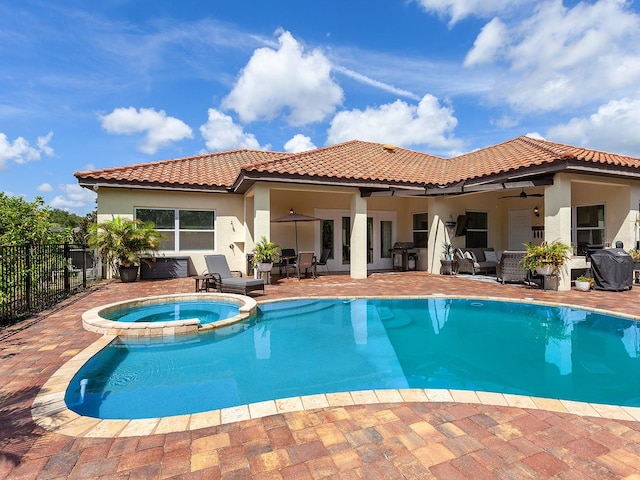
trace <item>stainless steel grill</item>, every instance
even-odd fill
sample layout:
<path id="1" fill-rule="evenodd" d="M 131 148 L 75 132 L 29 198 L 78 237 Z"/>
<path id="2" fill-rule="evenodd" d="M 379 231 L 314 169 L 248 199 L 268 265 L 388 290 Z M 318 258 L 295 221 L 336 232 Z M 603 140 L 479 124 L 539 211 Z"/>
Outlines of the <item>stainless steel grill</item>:
<path id="1" fill-rule="evenodd" d="M 393 261 L 393 266 L 394 270 L 400 270 L 404 271 L 416 269 L 418 261 L 418 250 L 414 248 L 413 242 L 396 242 L 391 250 Z"/>

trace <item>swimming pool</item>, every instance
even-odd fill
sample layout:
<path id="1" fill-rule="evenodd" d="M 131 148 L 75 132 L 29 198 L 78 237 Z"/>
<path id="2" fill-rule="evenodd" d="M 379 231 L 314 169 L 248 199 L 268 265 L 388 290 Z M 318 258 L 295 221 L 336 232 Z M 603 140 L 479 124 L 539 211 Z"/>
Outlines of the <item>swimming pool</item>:
<path id="1" fill-rule="evenodd" d="M 579 309 L 510 302 L 442 298 L 412 299 L 305 300 L 275 302 L 262 305 L 258 317 L 225 330 L 179 339 L 174 342 L 117 340 L 85 364 L 74 377 L 65 394 L 66 406 L 82 415 L 106 419 L 159 417 L 199 412 L 273 399 L 312 394 L 374 389 L 435 388 L 488 391 L 640 407 L 640 376 L 640 334 L 636 321 Z"/>

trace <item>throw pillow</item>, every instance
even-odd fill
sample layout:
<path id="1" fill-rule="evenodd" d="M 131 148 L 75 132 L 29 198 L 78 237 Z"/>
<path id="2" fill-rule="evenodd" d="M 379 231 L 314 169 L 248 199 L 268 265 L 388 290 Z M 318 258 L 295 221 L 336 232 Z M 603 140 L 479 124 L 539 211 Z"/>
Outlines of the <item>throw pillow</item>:
<path id="1" fill-rule="evenodd" d="M 491 250 L 484 250 L 485 260 L 488 262 L 492 262 L 497 263 L 498 261 L 497 254 L 495 251 Z"/>

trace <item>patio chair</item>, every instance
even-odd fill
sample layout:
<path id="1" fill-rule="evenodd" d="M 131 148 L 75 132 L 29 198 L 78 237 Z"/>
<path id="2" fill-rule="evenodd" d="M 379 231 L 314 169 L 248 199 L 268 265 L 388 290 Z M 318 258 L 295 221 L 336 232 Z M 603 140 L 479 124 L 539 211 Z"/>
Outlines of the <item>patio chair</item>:
<path id="1" fill-rule="evenodd" d="M 278 266 L 279 274 L 281 277 L 283 268 L 288 278 L 290 267 L 295 267 L 296 254 L 295 249 L 287 248 L 282 248 L 280 255 L 280 261 L 273 266 Z"/>
<path id="2" fill-rule="evenodd" d="M 310 269 L 313 279 L 317 278 L 316 258 L 314 252 L 300 252 L 297 259 L 296 264 L 296 268 L 299 280 L 301 277 L 301 272 L 304 270 L 305 279 Z"/>
<path id="3" fill-rule="evenodd" d="M 215 289 L 222 293 L 237 293 L 247 295 L 250 291 L 261 290 L 264 295 L 265 280 L 242 277 L 241 271 L 231 271 L 229 267 L 225 256 L 221 254 L 215 254 L 213 255 L 205 255 L 205 261 L 207 266 L 208 276 L 208 287 Z"/>
<path id="4" fill-rule="evenodd" d="M 332 250 L 328 249 L 324 249 L 322 252 L 320 259 L 316 262 L 316 266 L 324 267 L 325 270 L 328 275 L 329 272 L 327 262 L 329 256 Z"/>
<path id="5" fill-rule="evenodd" d="M 520 262 L 526 253 L 523 251 L 504 251 L 496 268 L 497 280 L 504 284 L 505 282 L 520 283 L 528 283 L 528 272 L 520 266 Z"/>

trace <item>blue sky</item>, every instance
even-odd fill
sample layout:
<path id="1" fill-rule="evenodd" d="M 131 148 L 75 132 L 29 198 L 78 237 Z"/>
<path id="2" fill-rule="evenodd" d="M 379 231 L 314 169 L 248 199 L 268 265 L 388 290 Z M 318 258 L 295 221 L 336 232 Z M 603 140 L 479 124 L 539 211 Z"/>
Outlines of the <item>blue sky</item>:
<path id="1" fill-rule="evenodd" d="M 640 157 L 640 5 L 634 1 L 432 0 L 273 0 L 185 0 L 23 1 L 0 2 L 0 190 L 11 195 L 22 195 L 30 201 L 40 194 L 49 205 L 83 215 L 95 208 L 95 193 L 78 187 L 74 171 L 147 162 L 239 148 L 297 151 L 358 139 L 388 143 L 447 157 L 529 134 L 556 141 Z"/>

